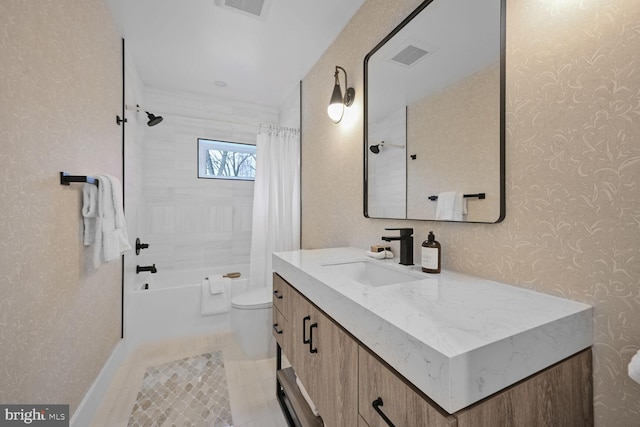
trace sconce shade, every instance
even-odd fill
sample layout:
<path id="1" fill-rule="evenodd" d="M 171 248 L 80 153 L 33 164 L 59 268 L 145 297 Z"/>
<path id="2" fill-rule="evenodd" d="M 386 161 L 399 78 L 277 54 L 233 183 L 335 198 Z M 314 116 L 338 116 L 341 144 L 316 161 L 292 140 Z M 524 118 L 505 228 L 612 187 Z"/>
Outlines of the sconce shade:
<path id="1" fill-rule="evenodd" d="M 338 81 L 336 76 L 336 81 L 331 97 L 327 112 L 329 116 L 334 123 L 338 123 L 341 119 L 343 115 L 344 111 L 344 103 L 341 89 Z"/>
<path id="2" fill-rule="evenodd" d="M 327 110 L 328 115 L 334 123 L 339 123 L 343 117 L 344 111 L 344 107 L 352 105 L 355 95 L 355 89 L 348 87 L 346 71 L 342 67 L 336 66 L 334 77 L 335 79 L 334 87 Z M 343 96 L 338 75 L 341 69 L 345 75 L 345 83 L 346 91 L 344 97 Z"/>

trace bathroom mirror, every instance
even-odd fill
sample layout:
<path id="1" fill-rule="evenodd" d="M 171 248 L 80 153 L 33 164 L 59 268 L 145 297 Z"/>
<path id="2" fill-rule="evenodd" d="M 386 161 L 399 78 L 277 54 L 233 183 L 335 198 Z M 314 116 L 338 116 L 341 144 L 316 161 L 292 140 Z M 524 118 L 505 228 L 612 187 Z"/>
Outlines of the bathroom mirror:
<path id="1" fill-rule="evenodd" d="M 504 145 L 505 0 L 426 0 L 368 54 L 364 62 L 365 103 L 364 118 L 364 216 L 372 218 L 385 218 L 493 223 L 502 221 L 505 213 L 504 179 Z"/>

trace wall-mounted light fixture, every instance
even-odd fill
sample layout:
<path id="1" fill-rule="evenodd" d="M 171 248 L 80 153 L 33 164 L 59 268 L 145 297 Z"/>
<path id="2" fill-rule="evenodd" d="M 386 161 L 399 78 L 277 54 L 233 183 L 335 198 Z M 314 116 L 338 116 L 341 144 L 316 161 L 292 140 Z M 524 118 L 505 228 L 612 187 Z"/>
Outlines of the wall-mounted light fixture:
<path id="1" fill-rule="evenodd" d="M 344 111 L 344 107 L 352 105 L 355 97 L 355 89 L 351 87 L 348 87 L 347 73 L 342 67 L 336 66 L 334 75 L 335 83 L 328 108 L 327 109 L 327 113 L 334 123 L 339 123 L 343 117 Z M 339 79 L 339 69 L 344 73 L 345 87 L 346 89 L 343 97 Z"/>

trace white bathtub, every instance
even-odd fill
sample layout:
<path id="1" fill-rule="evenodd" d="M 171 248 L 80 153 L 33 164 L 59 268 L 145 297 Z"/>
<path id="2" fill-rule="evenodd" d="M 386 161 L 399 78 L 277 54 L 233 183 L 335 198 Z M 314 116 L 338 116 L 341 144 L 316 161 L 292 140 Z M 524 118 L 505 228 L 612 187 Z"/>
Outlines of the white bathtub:
<path id="1" fill-rule="evenodd" d="M 201 335 L 231 330 L 230 313 L 205 316 L 200 315 L 201 285 L 203 278 L 212 275 L 238 272 L 242 274 L 240 278 L 231 280 L 232 297 L 248 290 L 248 265 L 236 265 L 228 267 L 217 267 L 208 269 L 165 271 L 159 265 L 157 274 L 147 273 L 139 277 L 134 287 L 125 294 L 125 336 L 127 343 L 133 347 L 145 342 L 175 338 Z"/>

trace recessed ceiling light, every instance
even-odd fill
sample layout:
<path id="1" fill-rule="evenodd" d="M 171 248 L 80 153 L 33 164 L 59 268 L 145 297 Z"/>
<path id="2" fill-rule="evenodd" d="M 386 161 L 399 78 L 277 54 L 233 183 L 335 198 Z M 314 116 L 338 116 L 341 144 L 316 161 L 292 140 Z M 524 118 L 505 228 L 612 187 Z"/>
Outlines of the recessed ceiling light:
<path id="1" fill-rule="evenodd" d="M 224 81 L 217 80 L 213 83 L 217 86 L 223 88 L 221 87 L 226 87 L 229 85 Z"/>

